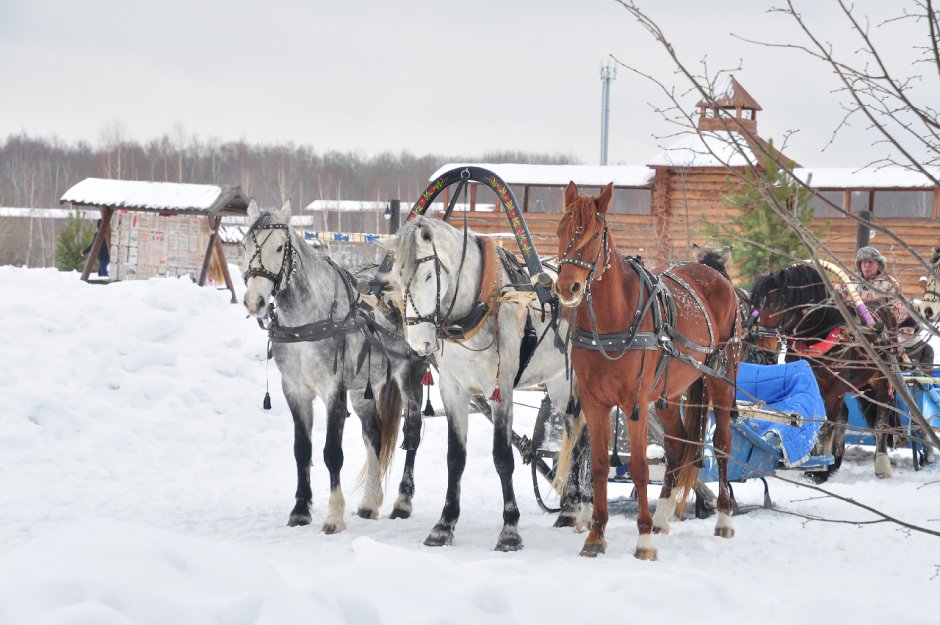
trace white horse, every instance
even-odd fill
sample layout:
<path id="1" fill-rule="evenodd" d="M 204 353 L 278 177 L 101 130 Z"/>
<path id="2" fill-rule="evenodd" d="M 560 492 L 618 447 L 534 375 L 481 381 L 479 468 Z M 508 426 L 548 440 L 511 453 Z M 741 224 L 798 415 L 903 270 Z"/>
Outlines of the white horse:
<path id="1" fill-rule="evenodd" d="M 518 531 L 519 512 L 512 485 L 514 458 L 510 444 L 512 427 L 513 389 L 544 383 L 556 413 L 572 399 L 573 382 L 566 374 L 568 354 L 564 339 L 569 325 L 549 309 L 537 310 L 538 300 L 527 275 L 509 275 L 513 265 L 508 254 L 498 251 L 492 240 L 459 230 L 438 219 L 419 217 L 403 225 L 394 242 L 395 261 L 387 278 L 401 293 L 407 341 L 418 354 L 434 356 L 440 371 L 440 390 L 448 421 L 448 489 L 441 517 L 425 541 L 426 546 L 451 545 L 459 511 L 460 480 L 465 467 L 468 413 L 471 397 L 481 395 L 490 399 L 494 428 L 493 459 L 502 484 L 503 502 L 503 526 L 495 549 L 510 552 L 524 546 Z M 564 463 L 571 471 L 556 526 L 573 526 L 583 530 L 591 514 L 593 498 L 584 463 Z M 587 446 L 586 431 L 570 437 Z M 572 408 L 566 421 L 570 428 L 576 409 Z"/>
<path id="2" fill-rule="evenodd" d="M 330 474 L 329 508 L 321 531 L 330 534 L 345 530 L 345 502 L 340 483 L 340 470 L 343 464 L 342 435 L 347 413 L 347 390 L 351 396 L 353 409 L 362 422 L 362 434 L 366 449 L 363 496 L 357 512 L 360 517 L 375 519 L 383 500 L 382 479 L 393 454 L 404 397 L 406 414 L 405 430 L 406 468 L 391 517 L 406 518 L 412 510 L 414 456 L 420 434 L 421 378 L 427 364 L 411 352 L 399 329 L 379 315 L 375 317 L 361 309 L 353 277 L 327 257 L 317 252 L 292 230 L 289 220 L 291 212 L 289 199 L 277 212 L 260 212 L 253 199 L 247 211 L 252 224 L 243 240 L 244 256 L 241 268 L 247 289 L 243 300 L 249 315 L 259 319 L 270 316 L 269 335 L 273 356 L 282 376 L 282 389 L 294 421 L 294 452 L 297 468 L 296 502 L 287 523 L 292 526 L 311 523 L 310 467 L 312 451 L 313 400 L 318 396 L 325 402 L 328 422 L 323 458 Z"/>

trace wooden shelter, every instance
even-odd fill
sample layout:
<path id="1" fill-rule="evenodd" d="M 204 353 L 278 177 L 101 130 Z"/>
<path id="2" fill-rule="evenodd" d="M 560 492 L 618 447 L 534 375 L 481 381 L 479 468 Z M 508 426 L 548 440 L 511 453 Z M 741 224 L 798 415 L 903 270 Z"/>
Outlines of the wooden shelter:
<path id="1" fill-rule="evenodd" d="M 732 216 L 726 195 L 742 182 L 739 175 L 759 160 L 756 156 L 772 146 L 758 135 L 757 113 L 762 107 L 733 77 L 715 91 L 714 103 L 698 102 L 699 117 L 696 131 L 677 138 L 640 167 L 523 165 L 513 164 L 477 164 L 496 173 L 511 186 L 522 208 L 531 235 L 541 255 L 556 254 L 558 242 L 555 232 L 563 204 L 563 188 L 572 180 L 587 193 L 596 193 L 604 184 L 614 181 L 614 197 L 607 221 L 623 253 L 640 255 L 651 264 L 692 259 L 692 243 L 709 244 L 701 233 L 703 223 L 722 223 Z M 822 196 L 814 202 L 816 225 L 830 224 L 823 254 L 853 267 L 857 244 L 858 222 L 847 215 L 865 211 L 875 224 L 890 230 L 928 260 L 932 246 L 940 244 L 940 189 L 925 175 L 900 167 L 858 168 L 802 168 L 794 159 L 780 154 L 799 178 Z M 920 297 L 924 291 L 919 279 L 927 270 L 900 245 L 882 234 L 871 241 L 888 258 L 890 272 L 898 278 L 907 297 Z M 500 212 L 476 210 L 478 188 L 489 194 L 486 186 L 471 184 L 469 193 L 468 225 L 477 231 L 497 235 L 508 232 L 507 220 Z M 429 178 L 435 181 L 443 171 L 471 163 L 445 165 Z M 489 196 L 481 196 L 481 202 L 492 202 Z"/>
<path id="2" fill-rule="evenodd" d="M 232 303 L 236 302 L 235 291 L 227 266 L 219 234 L 223 215 L 247 215 L 248 200 L 238 186 L 135 181 L 87 178 L 66 191 L 60 199 L 60 204 L 68 204 L 72 207 L 97 208 L 101 214 L 102 221 L 94 240 L 81 276 L 87 282 L 104 239 L 111 240 L 112 219 L 116 213 L 121 215 L 130 214 L 134 216 L 131 222 L 136 225 L 138 216 L 157 220 L 180 216 L 195 219 L 197 223 L 204 223 L 206 227 L 192 233 L 174 232 L 171 227 L 160 233 L 160 241 L 166 245 L 176 237 L 174 251 L 178 258 L 191 257 L 201 260 L 200 267 L 192 267 L 199 272 L 197 283 L 201 286 L 206 284 L 211 265 L 219 271 L 232 295 Z M 121 261 L 137 263 L 140 259 L 134 246 L 133 255 L 129 252 Z M 187 260 L 179 260 L 177 270 L 186 271 Z M 128 231 L 127 240 L 136 242 L 134 234 Z M 197 244 L 201 239 L 205 244 L 205 252 L 201 253 L 202 246 Z"/>

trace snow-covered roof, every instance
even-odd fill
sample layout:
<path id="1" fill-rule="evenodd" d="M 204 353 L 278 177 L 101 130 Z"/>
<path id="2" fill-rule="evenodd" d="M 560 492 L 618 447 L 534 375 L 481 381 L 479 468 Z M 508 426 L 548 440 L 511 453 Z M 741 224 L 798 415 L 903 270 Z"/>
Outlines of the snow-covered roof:
<path id="1" fill-rule="evenodd" d="M 67 219 L 72 214 L 69 212 L 65 212 L 58 208 L 31 208 L 9 207 L 0 207 L 0 217 L 46 218 L 55 219 Z M 80 210 L 79 213 L 83 219 L 97 219 L 101 217 L 99 210 Z"/>
<path id="2" fill-rule="evenodd" d="M 613 181 L 615 187 L 650 187 L 654 176 L 654 171 L 644 166 L 603 166 L 506 164 L 455 163 L 450 163 L 441 167 L 430 176 L 429 180 L 433 181 L 445 172 L 459 167 L 474 166 L 490 170 L 510 185 L 528 184 L 532 185 L 563 186 L 572 181 L 581 186 L 603 186 Z"/>
<path id="3" fill-rule="evenodd" d="M 728 131 L 705 131 L 700 133 L 684 135 L 650 160 L 647 164 L 653 167 L 743 167 L 758 161 L 742 134 Z"/>
<path id="4" fill-rule="evenodd" d="M 794 173 L 797 178 L 813 188 L 820 189 L 832 188 L 837 189 L 859 188 L 863 189 L 894 188 L 914 189 L 921 188 L 932 188 L 936 185 L 923 173 L 899 166 L 883 166 L 885 167 L 851 168 L 800 168 L 794 169 Z M 930 168 L 935 178 L 940 178 L 940 168 Z"/>
<path id="5" fill-rule="evenodd" d="M 93 178 L 87 178 L 67 190 L 59 201 L 63 203 L 69 202 L 74 206 L 100 206 L 133 210 L 153 210 L 196 213 L 243 212 L 247 209 L 248 200 L 242 195 L 239 187 L 230 185 L 187 184 L 181 183 L 135 181 Z"/>

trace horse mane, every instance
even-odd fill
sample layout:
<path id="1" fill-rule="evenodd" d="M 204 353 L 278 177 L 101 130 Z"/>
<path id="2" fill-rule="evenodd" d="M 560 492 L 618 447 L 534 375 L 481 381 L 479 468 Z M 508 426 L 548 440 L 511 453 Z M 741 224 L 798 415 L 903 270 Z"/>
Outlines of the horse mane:
<path id="1" fill-rule="evenodd" d="M 570 207 L 570 212 L 572 223 L 575 228 L 580 228 L 584 232 L 602 231 L 604 223 L 598 224 L 602 219 L 599 215 L 597 209 L 596 203 L 598 196 L 578 196 L 574 203 Z M 588 244 L 590 237 L 584 236 L 577 243 L 572 251 L 576 251 Z"/>
<path id="2" fill-rule="evenodd" d="M 395 261 L 399 267 L 401 275 L 413 275 L 417 268 L 417 253 L 418 237 L 423 236 L 425 228 L 430 229 L 431 239 L 434 243 L 438 255 L 445 267 L 453 267 L 456 261 L 457 247 L 447 242 L 457 243 L 458 239 L 447 234 L 454 229 L 441 220 L 420 216 L 403 224 L 396 235 L 396 257 Z M 463 236 L 462 231 L 460 236 L 461 246 Z"/>
<path id="3" fill-rule="evenodd" d="M 757 279 L 751 291 L 751 299 L 755 307 L 762 308 L 767 304 L 771 292 L 776 291 L 777 295 L 774 306 L 777 311 L 785 313 L 784 329 L 788 331 L 799 330 L 801 334 L 809 334 L 818 335 L 844 323 L 845 319 L 837 307 L 832 303 L 831 296 L 824 281 L 815 267 L 806 263 L 796 263 Z"/>

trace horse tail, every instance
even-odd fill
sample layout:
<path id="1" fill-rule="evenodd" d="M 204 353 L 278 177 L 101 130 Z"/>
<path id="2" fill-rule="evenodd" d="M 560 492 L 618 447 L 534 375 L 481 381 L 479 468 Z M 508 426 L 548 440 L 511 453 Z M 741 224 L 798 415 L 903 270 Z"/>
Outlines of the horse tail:
<path id="1" fill-rule="evenodd" d="M 697 485 L 700 466 L 699 459 L 703 449 L 708 420 L 708 403 L 705 399 L 705 378 L 701 377 L 691 385 L 684 412 L 684 425 L 687 439 L 683 441 L 683 451 L 676 486 L 678 495 L 677 499 L 676 516 L 682 518 L 687 500 Z"/>
<path id="2" fill-rule="evenodd" d="M 574 460 L 573 455 L 586 424 L 586 420 L 581 410 L 577 410 L 576 414 L 570 415 L 570 426 L 566 428 L 563 437 L 561 447 L 558 453 L 558 461 L 554 478 L 552 482 L 552 487 L 559 496 L 563 495 L 569 479 Z"/>
<path id="3" fill-rule="evenodd" d="M 379 455 L 380 474 L 384 480 L 395 453 L 402 413 L 402 398 L 400 390 L 394 380 L 389 380 L 384 384 L 377 403 L 377 411 L 381 426 L 380 448 Z"/>

